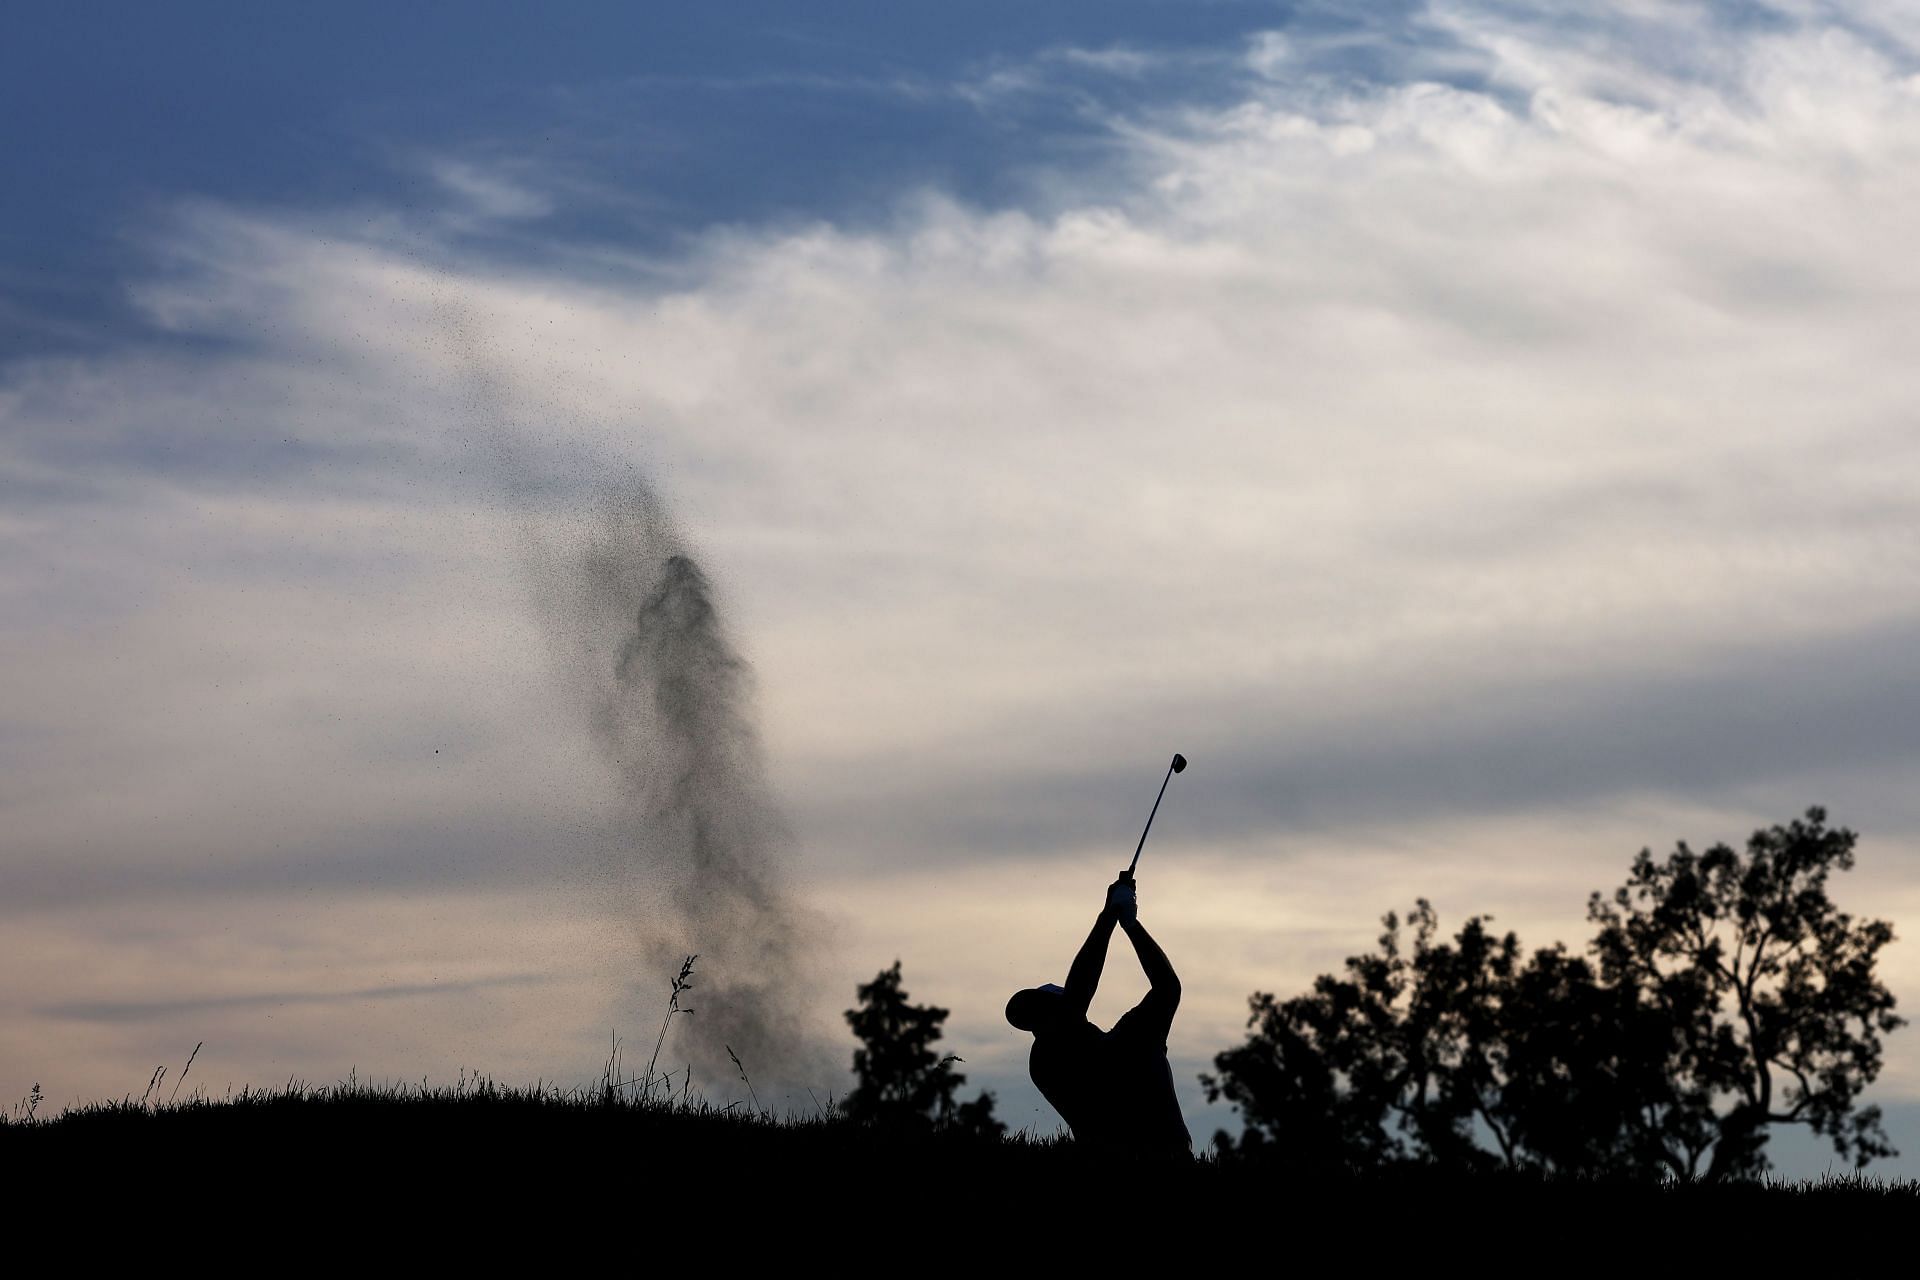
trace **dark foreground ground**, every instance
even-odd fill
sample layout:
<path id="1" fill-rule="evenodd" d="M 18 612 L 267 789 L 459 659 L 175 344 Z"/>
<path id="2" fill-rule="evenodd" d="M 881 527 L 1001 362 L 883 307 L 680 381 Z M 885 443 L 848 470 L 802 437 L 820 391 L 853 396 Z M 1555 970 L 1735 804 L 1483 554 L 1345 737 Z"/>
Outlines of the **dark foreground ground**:
<path id="1" fill-rule="evenodd" d="M 0 1191 L 15 1238 L 60 1241 L 76 1262 L 194 1264 L 210 1270 L 531 1268 L 542 1273 L 586 1265 L 645 1270 L 672 1259 L 724 1273 L 799 1258 L 891 1274 L 1005 1262 L 1021 1273 L 1043 1257 L 1191 1274 L 1244 1268 L 1365 1271 L 1482 1268 L 1585 1271 L 1662 1268 L 1682 1257 L 1729 1261 L 1736 1256 L 1865 1270 L 1883 1246 L 1903 1257 L 1920 1222 L 1920 1184 L 1863 1177 L 1735 1186 L 1594 1184 L 1515 1177 L 1446 1178 L 1414 1172 L 1373 1179 L 1297 1179 L 1264 1167 L 1204 1160 L 1176 1169 L 1099 1160 L 1068 1142 L 880 1132 L 828 1117 L 774 1119 L 694 1104 L 651 1104 L 579 1092 L 366 1087 L 358 1084 L 146 1105 L 131 1100 L 69 1111 L 50 1120 L 0 1122 Z"/>

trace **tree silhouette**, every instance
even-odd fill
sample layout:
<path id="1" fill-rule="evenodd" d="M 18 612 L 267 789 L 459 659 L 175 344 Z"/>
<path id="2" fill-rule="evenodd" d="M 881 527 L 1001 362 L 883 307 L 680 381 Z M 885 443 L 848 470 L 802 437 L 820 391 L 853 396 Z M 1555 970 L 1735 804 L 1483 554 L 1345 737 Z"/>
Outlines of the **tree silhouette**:
<path id="1" fill-rule="evenodd" d="M 1769 1124 L 1803 1123 L 1832 1141 L 1836 1153 L 1859 1164 L 1894 1153 L 1881 1126 L 1879 1107 L 1855 1107 L 1862 1088 L 1879 1074 L 1883 1037 L 1905 1023 L 1892 1013 L 1894 998 L 1874 974 L 1876 957 L 1894 935 L 1887 921 L 1857 921 L 1834 906 L 1826 891 L 1829 874 L 1853 867 L 1856 833 L 1827 827 L 1825 811 L 1812 807 L 1802 819 L 1753 833 L 1744 856 L 1722 843 L 1696 855 L 1683 842 L 1661 862 L 1643 849 L 1627 882 L 1607 900 L 1593 894 L 1588 915 L 1601 929 L 1592 947 L 1606 982 L 1636 988 L 1669 1028 L 1663 1063 L 1674 1088 L 1660 1140 L 1671 1168 L 1692 1176 L 1711 1147 L 1706 1177 L 1748 1176 L 1768 1168 L 1763 1149 Z"/>
<path id="2" fill-rule="evenodd" d="M 844 1014 L 861 1046 L 853 1052 L 853 1068 L 859 1083 L 843 1104 L 850 1117 L 866 1123 L 903 1128 L 933 1128 L 995 1138 L 1006 1128 L 993 1117 L 993 1095 L 983 1091 L 973 1101 L 956 1105 L 953 1097 L 966 1078 L 953 1066 L 961 1060 L 955 1055 L 939 1056 L 931 1046 L 940 1039 L 948 1009 L 910 1004 L 902 985 L 901 964 L 898 960 L 869 983 L 855 988 L 859 1006 Z"/>
<path id="3" fill-rule="evenodd" d="M 1805 1122 L 1858 1164 L 1891 1153 L 1876 1108 L 1855 1105 L 1881 1065 L 1881 1036 L 1903 1024 L 1873 966 L 1893 931 L 1884 921 L 1853 922 L 1826 894 L 1828 873 L 1852 866 L 1853 832 L 1827 829 L 1821 809 L 1799 820 L 1755 833 L 1744 858 L 1722 844 L 1698 856 L 1682 845 L 1662 863 L 1643 850 L 1626 884 L 1608 900 L 1594 894 L 1588 917 L 1600 927 L 1586 959 L 1558 945 L 1524 957 L 1514 934 L 1494 935 L 1483 917 L 1469 919 L 1452 941 L 1437 941 L 1437 916 L 1424 899 L 1410 916 L 1412 947 L 1403 948 L 1400 920 L 1388 914 L 1377 952 L 1348 959 L 1343 976 L 1322 975 L 1308 994 L 1283 1002 L 1264 992 L 1252 997 L 1247 1041 L 1215 1057 L 1216 1074 L 1201 1077 L 1210 1100 L 1226 1099 L 1242 1111 L 1247 1131 L 1227 1152 L 1276 1160 L 1304 1171 L 1362 1171 L 1407 1161 L 1458 1170 L 1506 1167 L 1598 1176 L 1731 1178 L 1764 1171 L 1767 1125 Z"/>
<path id="4" fill-rule="evenodd" d="M 1241 1111 L 1246 1125 L 1240 1148 L 1244 1154 L 1262 1154 L 1305 1172 L 1361 1172 L 1408 1155 L 1402 1120 L 1419 1104 L 1420 1090 L 1414 1078 L 1409 963 L 1401 953 L 1399 919 L 1388 913 L 1377 953 L 1348 958 L 1345 977 L 1320 976 L 1308 995 L 1279 1003 L 1270 992 L 1251 996 L 1248 1042 L 1215 1056 L 1219 1076 L 1201 1076 L 1209 1101 L 1228 1100 Z M 1416 914 L 1416 953 L 1431 938 L 1432 912 L 1423 901 Z M 1215 1143 L 1231 1151 L 1232 1143 L 1221 1133 Z"/>

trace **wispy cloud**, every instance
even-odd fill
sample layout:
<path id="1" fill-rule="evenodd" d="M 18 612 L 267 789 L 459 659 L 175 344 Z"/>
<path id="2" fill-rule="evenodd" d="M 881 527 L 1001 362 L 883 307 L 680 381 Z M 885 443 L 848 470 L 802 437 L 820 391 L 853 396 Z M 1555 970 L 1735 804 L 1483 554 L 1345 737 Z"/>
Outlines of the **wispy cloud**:
<path id="1" fill-rule="evenodd" d="M 114 1023 L 156 1021 L 177 1021 L 186 1016 L 304 1005 L 357 1005 L 372 1001 L 460 996 L 487 989 L 543 984 L 550 979 L 540 975 L 525 974 L 461 981 L 395 984 L 341 991 L 276 991 L 176 999 L 75 1001 L 41 1006 L 33 1011 L 40 1016 L 71 1021 Z"/>
<path id="2" fill-rule="evenodd" d="M 441 158 L 432 162 L 430 169 L 433 178 L 465 204 L 471 217 L 487 220 L 521 220 L 541 218 L 552 212 L 553 202 L 549 196 L 533 190 L 500 172 L 468 161 Z"/>

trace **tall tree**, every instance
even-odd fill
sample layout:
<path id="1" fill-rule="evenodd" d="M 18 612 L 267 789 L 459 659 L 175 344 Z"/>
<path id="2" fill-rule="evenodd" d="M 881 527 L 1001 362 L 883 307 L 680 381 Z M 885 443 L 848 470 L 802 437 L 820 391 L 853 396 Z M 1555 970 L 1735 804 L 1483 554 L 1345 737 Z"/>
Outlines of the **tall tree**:
<path id="1" fill-rule="evenodd" d="M 1857 1099 L 1882 1065 L 1882 1037 L 1905 1023 L 1892 1012 L 1895 999 L 1874 973 L 1878 953 L 1895 935 L 1886 920 L 1857 920 L 1836 908 L 1827 891 L 1830 873 L 1854 866 L 1855 832 L 1826 826 L 1826 813 L 1816 806 L 1799 819 L 1753 833 L 1743 855 L 1723 843 L 1697 854 L 1682 843 L 1661 861 L 1643 849 L 1627 882 L 1608 899 L 1593 894 L 1588 917 L 1601 927 L 1592 947 L 1604 981 L 1638 990 L 1645 1005 L 1661 1014 L 1670 1032 L 1662 1062 L 1674 1087 L 1669 1105 L 1677 1112 L 1660 1138 L 1675 1172 L 1714 1178 L 1750 1175 L 1768 1167 L 1762 1150 L 1772 1124 L 1805 1124 L 1858 1165 L 1892 1153 L 1877 1106 L 1858 1107 Z"/>
<path id="2" fill-rule="evenodd" d="M 993 1138 L 1005 1129 L 993 1116 L 993 1095 L 983 1091 L 973 1101 L 956 1105 L 953 1096 L 966 1077 L 955 1069 L 957 1055 L 940 1056 L 934 1049 L 950 1011 L 936 1006 L 911 1004 L 903 987 L 899 960 L 872 981 L 855 988 L 859 1006 L 844 1014 L 861 1046 L 853 1054 L 853 1069 L 859 1082 L 843 1104 L 848 1114 L 858 1121 L 895 1127 L 941 1127 Z"/>

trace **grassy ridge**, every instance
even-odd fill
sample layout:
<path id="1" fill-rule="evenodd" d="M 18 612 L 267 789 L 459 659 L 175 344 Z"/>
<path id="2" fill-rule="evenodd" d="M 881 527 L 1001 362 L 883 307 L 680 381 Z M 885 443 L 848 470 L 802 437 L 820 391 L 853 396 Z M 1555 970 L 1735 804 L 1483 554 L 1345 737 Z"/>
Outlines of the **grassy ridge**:
<path id="1" fill-rule="evenodd" d="M 1174 1169 L 1100 1159 L 1069 1141 L 877 1130 L 829 1113 L 779 1117 L 684 1096 L 635 1098 L 617 1090 L 515 1089 L 466 1078 L 454 1086 L 341 1084 L 83 1106 L 44 1119 L 0 1121 L 0 1186 L 19 1240 L 51 1241 L 94 1269 L 150 1270 L 160 1258 L 190 1257 L 217 1273 L 307 1272 L 653 1270 L 747 1272 L 823 1262 L 839 1271 L 894 1273 L 1108 1266 L 1178 1275 L 1315 1262 L 1364 1268 L 1517 1264 L 1627 1266 L 1744 1256 L 1778 1266 L 1782 1251 L 1826 1252 L 1842 1241 L 1905 1240 L 1920 1209 L 1920 1183 L 1860 1177 L 1731 1186 L 1623 1186 L 1506 1176 L 1443 1178 L 1414 1171 L 1365 1180 L 1291 1181 L 1261 1167 L 1203 1159 Z"/>
<path id="2" fill-rule="evenodd" d="M 1446 1201 L 1486 1197 L 1540 1203 L 1604 1199 L 1678 1205 L 1711 1201 L 1886 1201 L 1920 1209 L 1920 1182 L 1862 1174 L 1735 1184 L 1609 1184 L 1504 1174 L 1446 1178 L 1413 1170 L 1367 1179 L 1293 1182 L 1257 1165 L 1203 1158 L 1179 1168 L 1129 1163 L 1083 1151 L 1070 1140 L 1013 1135 L 990 1141 L 931 1128 L 905 1131 L 859 1125 L 824 1107 L 811 1115 L 775 1115 L 737 1102 L 722 1107 L 689 1094 L 638 1096 L 605 1080 L 599 1088 L 511 1087 L 464 1075 L 455 1084 L 342 1082 L 317 1086 L 294 1081 L 276 1090 L 245 1089 L 217 1098 L 199 1092 L 172 1102 L 128 1098 L 71 1108 L 50 1117 L 0 1117 L 0 1165 L 9 1171 L 78 1169 L 120 1159 L 162 1160 L 177 1168 L 267 1158 L 284 1178 L 323 1177 L 358 1164 L 456 1171 L 477 1159 L 498 1179 L 520 1170 L 588 1170 L 637 1160 L 686 1172 L 722 1172 L 735 1184 L 840 1176 L 934 1186 L 987 1177 L 994 1195 L 1010 1201 L 1027 1192 L 1122 1187 L 1176 1197 L 1245 1202 L 1273 1195 L 1320 1200 L 1357 1197 Z"/>

